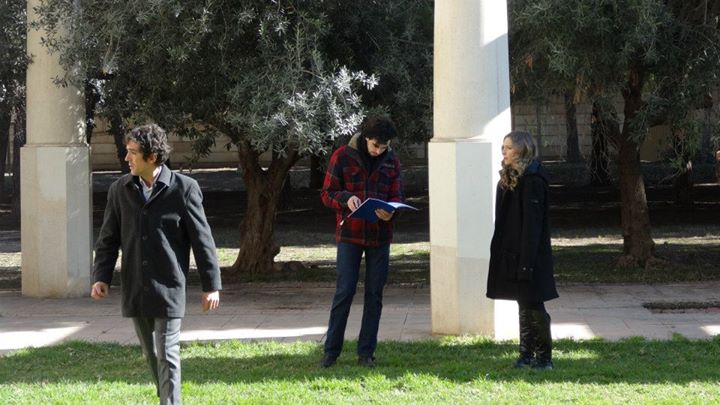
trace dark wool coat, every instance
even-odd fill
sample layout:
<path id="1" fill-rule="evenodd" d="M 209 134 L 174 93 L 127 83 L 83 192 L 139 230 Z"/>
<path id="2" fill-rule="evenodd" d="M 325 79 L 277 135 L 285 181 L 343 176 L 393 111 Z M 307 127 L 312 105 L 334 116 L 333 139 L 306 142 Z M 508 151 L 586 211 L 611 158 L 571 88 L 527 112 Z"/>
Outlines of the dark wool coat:
<path id="1" fill-rule="evenodd" d="M 122 315 L 128 317 L 139 317 L 180 318 L 185 315 L 186 281 L 190 260 L 190 249 L 192 248 L 203 290 L 207 292 L 221 290 L 221 282 L 214 241 L 204 213 L 200 188 L 194 179 L 171 171 L 164 165 L 153 188 L 152 194 L 146 203 L 144 199 L 138 177 L 128 174 L 115 181 L 109 189 L 103 224 L 96 244 L 93 280 L 110 284 L 118 254 L 118 248 L 122 248 L 121 276 L 122 288 Z"/>
<path id="2" fill-rule="evenodd" d="M 358 142 L 364 141 L 359 135 L 355 135 L 348 144 L 340 147 L 332 155 L 329 163 L 321 193 L 321 198 L 325 206 L 336 210 L 336 241 L 370 247 L 375 247 L 392 242 L 393 229 L 393 221 L 382 221 L 370 222 L 362 219 L 346 218 L 351 211 L 347 206 L 347 202 L 352 195 L 356 196 L 363 201 L 367 198 L 374 198 L 394 202 L 402 202 L 402 188 L 400 172 L 400 163 L 393 151 L 389 149 L 384 153 L 372 173 L 368 173 L 358 149 Z"/>
<path id="3" fill-rule="evenodd" d="M 487 283 L 487 298 L 514 300 L 529 303 L 543 302 L 558 297 L 554 279 L 550 234 L 548 219 L 548 184 L 538 161 L 533 161 L 528 167 L 514 190 L 504 190 L 498 185 L 497 190 L 495 228 L 491 244 L 490 266 Z"/>

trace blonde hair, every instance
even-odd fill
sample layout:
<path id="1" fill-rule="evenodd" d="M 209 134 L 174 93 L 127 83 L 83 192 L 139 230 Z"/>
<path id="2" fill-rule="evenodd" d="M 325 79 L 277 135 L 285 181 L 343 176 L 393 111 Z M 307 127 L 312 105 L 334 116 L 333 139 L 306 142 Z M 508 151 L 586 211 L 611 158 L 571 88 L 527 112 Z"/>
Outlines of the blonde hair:
<path id="1" fill-rule="evenodd" d="M 534 139 L 530 133 L 521 131 L 513 131 L 504 136 L 503 141 L 509 137 L 518 155 L 517 160 L 511 164 L 506 164 L 503 160 L 502 168 L 499 172 L 500 176 L 500 185 L 503 190 L 514 190 L 527 167 L 537 156 L 538 149 Z"/>

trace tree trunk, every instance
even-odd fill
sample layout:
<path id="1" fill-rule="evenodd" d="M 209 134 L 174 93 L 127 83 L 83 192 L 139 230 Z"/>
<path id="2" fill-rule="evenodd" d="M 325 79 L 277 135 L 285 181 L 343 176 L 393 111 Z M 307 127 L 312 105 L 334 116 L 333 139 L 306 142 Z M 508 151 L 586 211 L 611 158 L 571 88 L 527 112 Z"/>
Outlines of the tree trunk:
<path id="1" fill-rule="evenodd" d="M 295 191 L 291 183 L 290 176 L 286 176 L 286 178 L 283 182 L 281 187 L 277 210 L 288 210 L 293 209 L 294 205 L 293 197 L 295 193 L 293 192 Z"/>
<path id="2" fill-rule="evenodd" d="M 692 194 L 694 184 L 691 179 L 692 169 L 685 169 L 673 179 L 673 192 L 676 205 L 686 208 L 692 208 L 694 204 L 693 193 Z"/>
<path id="3" fill-rule="evenodd" d="M 238 256 L 235 262 L 226 273 L 226 277 L 232 281 L 241 272 L 256 274 L 273 270 L 274 257 L 279 253 L 280 249 L 274 240 L 275 217 L 283 185 L 290 169 L 298 160 L 298 152 L 290 152 L 287 157 L 274 156 L 270 166 L 266 171 L 261 167 L 258 153 L 254 151 L 248 143 L 240 143 L 238 147 L 239 158 L 243 169 L 243 177 L 247 192 L 247 209 L 240 226 L 240 243 Z"/>
<path id="4" fill-rule="evenodd" d="M 713 132 L 713 115 L 712 108 L 705 108 L 703 112 L 703 116 L 701 140 L 701 145 L 694 159 L 699 163 L 710 163 L 715 162 L 712 138 Z"/>
<path id="5" fill-rule="evenodd" d="M 593 102 L 592 109 L 591 134 L 592 148 L 589 165 L 592 186 L 608 186 L 611 182 L 609 168 L 608 133 L 608 127 L 600 108 L 596 102 Z"/>
<path id="6" fill-rule="evenodd" d="M 95 126 L 96 128 L 95 119 L 95 114 L 97 103 L 100 101 L 101 97 L 98 89 L 91 80 L 87 79 L 85 81 L 85 90 L 84 94 L 85 98 L 86 132 L 86 141 L 88 145 L 91 145 L 92 137 Z"/>
<path id="7" fill-rule="evenodd" d="M 567 153 L 566 161 L 572 163 L 576 163 L 581 161 L 579 146 L 579 140 L 577 124 L 576 107 L 574 100 L 574 96 L 572 92 L 565 92 L 564 95 L 565 107 L 566 129 L 567 139 L 566 137 Z"/>
<path id="8" fill-rule="evenodd" d="M 18 219 L 20 218 L 21 204 L 20 181 L 21 181 L 20 158 L 20 148 L 26 144 L 26 127 L 25 123 L 26 119 L 25 100 L 24 95 L 21 101 L 16 105 L 14 114 L 15 114 L 13 149 L 13 216 Z"/>
<path id="9" fill-rule="evenodd" d="M 694 204 L 692 192 L 693 191 L 692 170 L 693 166 L 692 157 L 689 151 L 688 140 L 683 131 L 674 131 L 672 138 L 672 145 L 676 155 L 680 160 L 681 167 L 679 169 L 679 174 L 673 178 L 673 192 L 676 205 L 686 208 L 691 208 Z"/>
<path id="10" fill-rule="evenodd" d="M 646 266 L 648 262 L 654 255 L 654 242 L 651 236 L 651 228 L 647 200 L 640 162 L 639 145 L 632 138 L 633 119 L 643 106 L 642 96 L 643 78 L 641 73 L 634 72 L 629 75 L 627 88 L 623 92 L 625 120 L 620 138 L 616 143 L 619 147 L 618 165 L 619 173 L 619 183 L 621 199 L 621 218 L 623 238 L 623 251 L 624 255 L 620 260 L 620 264 L 630 266 L 635 265 Z"/>
<path id="11" fill-rule="evenodd" d="M 537 150 L 538 159 L 542 160 L 543 155 L 542 136 L 543 138 L 542 129 L 542 104 L 541 100 L 536 100 L 535 104 L 536 126 L 536 140 L 538 151 Z"/>
<path id="12" fill-rule="evenodd" d="M 10 137 L 10 125 L 11 121 L 10 116 L 10 110 L 7 108 L 0 108 L 0 202 L 7 201 L 8 197 L 5 192 L 5 180 L 6 166 Z"/>
<path id="13" fill-rule="evenodd" d="M 325 173 L 325 156 L 320 156 L 312 155 L 310 158 L 310 174 L 309 189 L 321 189 L 324 181 Z"/>
<path id="14" fill-rule="evenodd" d="M 121 173 L 129 173 L 129 167 L 125 159 L 127 152 L 125 145 L 124 139 L 126 131 L 122 118 L 119 113 L 113 113 L 110 119 L 110 132 L 112 133 L 116 149 L 117 157 L 120 165 Z"/>
<path id="15" fill-rule="evenodd" d="M 654 256 L 654 243 L 651 236 L 651 228 L 643 176 L 641 172 L 638 145 L 628 139 L 621 141 L 619 153 L 619 183 L 621 199 L 621 217 L 623 240 L 623 250 L 624 256 L 621 260 L 622 265 L 637 265 L 644 266 L 649 259 Z"/>

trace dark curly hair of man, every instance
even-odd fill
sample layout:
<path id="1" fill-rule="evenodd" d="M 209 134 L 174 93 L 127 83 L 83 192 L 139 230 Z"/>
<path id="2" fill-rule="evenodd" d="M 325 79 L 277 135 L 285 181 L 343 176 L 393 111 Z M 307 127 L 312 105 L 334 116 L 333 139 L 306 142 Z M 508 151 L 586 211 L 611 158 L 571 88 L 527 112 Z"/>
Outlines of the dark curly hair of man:
<path id="1" fill-rule="evenodd" d="M 386 144 L 397 135 L 397 130 L 393 121 L 387 116 L 380 115 L 378 116 L 368 116 L 363 122 L 360 127 L 360 132 L 362 136 L 368 139 L 374 139 L 381 144 Z"/>
<path id="2" fill-rule="evenodd" d="M 158 124 L 148 124 L 134 128 L 125 137 L 125 142 L 132 141 L 138 143 L 142 152 L 144 161 L 148 159 L 154 153 L 156 157 L 156 164 L 159 166 L 165 164 L 172 149 L 168 142 L 168 138 L 166 132 Z"/>

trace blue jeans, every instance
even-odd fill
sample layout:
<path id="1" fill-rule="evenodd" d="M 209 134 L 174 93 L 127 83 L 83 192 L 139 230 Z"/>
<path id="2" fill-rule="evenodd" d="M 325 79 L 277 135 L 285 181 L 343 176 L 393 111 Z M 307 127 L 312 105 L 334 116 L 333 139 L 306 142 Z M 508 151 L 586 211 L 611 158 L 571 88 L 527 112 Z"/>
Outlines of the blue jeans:
<path id="1" fill-rule="evenodd" d="M 359 270 L 362 256 L 365 252 L 366 267 L 364 304 L 361 328 L 359 336 L 357 352 L 360 357 L 373 357 L 377 344 L 377 335 L 382 309 L 382 296 L 389 269 L 389 244 L 376 247 L 367 247 L 346 243 L 339 243 L 337 249 L 337 260 L 336 269 L 337 277 L 336 290 L 333 300 L 324 350 L 326 354 L 335 357 L 339 356 L 342 350 L 345 331 L 352 301 L 355 294 L 359 275 Z"/>

